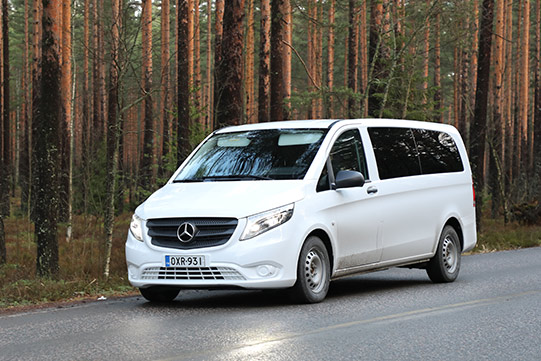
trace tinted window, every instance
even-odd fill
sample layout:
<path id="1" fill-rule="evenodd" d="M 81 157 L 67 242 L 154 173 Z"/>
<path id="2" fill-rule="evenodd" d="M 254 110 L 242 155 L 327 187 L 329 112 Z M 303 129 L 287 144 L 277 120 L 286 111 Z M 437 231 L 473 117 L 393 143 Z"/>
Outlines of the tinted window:
<path id="1" fill-rule="evenodd" d="M 334 175 L 336 175 L 341 170 L 351 170 L 360 172 L 364 175 L 365 179 L 369 179 L 365 156 L 359 131 L 355 129 L 356 130 L 349 130 L 341 134 L 334 144 L 331 150 L 330 157 Z M 319 180 L 317 190 L 320 191 L 330 189 L 328 180 L 326 167 L 325 166 Z"/>
<path id="2" fill-rule="evenodd" d="M 421 175 L 421 170 L 412 131 L 408 128 L 368 128 L 373 147 L 378 167 L 380 179 L 385 179 L 417 175 Z"/>
<path id="3" fill-rule="evenodd" d="M 422 129 L 412 129 L 417 145 L 423 174 L 429 174 L 451 172 L 459 172 L 464 170 L 463 166 L 456 144 L 451 136 L 447 133 Z"/>

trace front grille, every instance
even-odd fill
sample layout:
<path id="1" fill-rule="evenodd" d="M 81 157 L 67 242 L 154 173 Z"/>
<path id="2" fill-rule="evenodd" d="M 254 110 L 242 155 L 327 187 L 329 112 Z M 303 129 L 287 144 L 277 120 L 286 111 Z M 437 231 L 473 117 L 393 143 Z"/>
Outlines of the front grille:
<path id="1" fill-rule="evenodd" d="M 143 270 L 142 275 L 142 280 L 246 280 L 243 276 L 233 268 L 225 267 L 203 267 L 197 268 L 175 267 L 151 267 Z"/>
<path id="2" fill-rule="evenodd" d="M 238 220 L 234 218 L 166 218 L 164 219 L 151 219 L 147 221 L 148 234 L 151 238 L 151 243 L 156 246 L 179 249 L 190 249 L 212 247 L 222 245 L 229 241 L 237 226 Z M 180 226 L 185 223 L 189 223 L 197 228 L 197 230 L 193 239 L 188 242 L 181 242 L 177 236 L 177 232 Z"/>

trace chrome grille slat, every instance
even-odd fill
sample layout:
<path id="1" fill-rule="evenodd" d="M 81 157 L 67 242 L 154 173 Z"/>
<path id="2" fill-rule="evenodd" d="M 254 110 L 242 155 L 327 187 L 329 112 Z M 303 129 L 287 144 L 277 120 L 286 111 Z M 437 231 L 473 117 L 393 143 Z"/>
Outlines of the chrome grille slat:
<path id="1" fill-rule="evenodd" d="M 227 267 L 151 267 L 143 270 L 142 275 L 142 279 L 147 280 L 224 280 L 244 280 L 245 278 L 238 272 L 235 269 Z"/>
<path id="2" fill-rule="evenodd" d="M 218 246 L 227 243 L 233 234 L 238 224 L 238 220 L 234 218 L 165 218 L 163 219 L 149 219 L 147 222 L 148 234 L 151 238 L 151 243 L 156 246 L 178 249 L 192 249 Z M 178 227 L 186 222 L 190 223 L 196 227 L 198 231 L 193 240 L 186 243 L 179 241 L 177 234 Z"/>

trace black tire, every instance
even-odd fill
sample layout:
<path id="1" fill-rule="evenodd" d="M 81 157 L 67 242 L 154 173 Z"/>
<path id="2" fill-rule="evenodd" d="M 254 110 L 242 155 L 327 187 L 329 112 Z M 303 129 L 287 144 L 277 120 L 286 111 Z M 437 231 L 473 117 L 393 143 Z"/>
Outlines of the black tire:
<path id="1" fill-rule="evenodd" d="M 291 296 L 295 302 L 304 303 L 317 303 L 322 301 L 326 296 L 329 288 L 330 280 L 330 263 L 327 250 L 321 239 L 315 236 L 311 236 L 305 242 L 301 250 L 298 262 L 297 271 L 297 279 L 295 284 L 290 291 Z"/>
<path id="2" fill-rule="evenodd" d="M 461 249 L 459 237 L 454 228 L 450 226 L 445 226 L 440 237 L 436 254 L 429 262 L 426 269 L 428 275 L 431 280 L 436 283 L 442 283 L 453 282 L 458 276 L 460 270 L 461 260 Z"/>
<path id="3" fill-rule="evenodd" d="M 169 302 L 175 299 L 178 295 L 180 290 L 177 288 L 168 287 L 164 286 L 154 286 L 147 288 L 140 288 L 139 290 L 143 297 L 147 300 L 151 302 Z"/>

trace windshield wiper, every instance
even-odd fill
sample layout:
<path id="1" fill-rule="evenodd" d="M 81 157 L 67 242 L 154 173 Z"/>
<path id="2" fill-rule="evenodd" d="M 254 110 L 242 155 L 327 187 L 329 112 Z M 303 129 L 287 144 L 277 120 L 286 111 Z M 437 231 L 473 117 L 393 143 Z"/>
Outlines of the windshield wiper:
<path id="1" fill-rule="evenodd" d="M 218 176 L 209 176 L 203 177 L 203 181 L 212 180 L 210 181 L 229 180 L 273 180 L 273 178 L 263 176 L 255 175 L 220 175 Z"/>
<path id="2" fill-rule="evenodd" d="M 203 182 L 204 180 L 200 178 L 189 178 L 187 179 L 177 179 L 173 180 L 173 183 L 184 183 L 199 182 Z"/>

